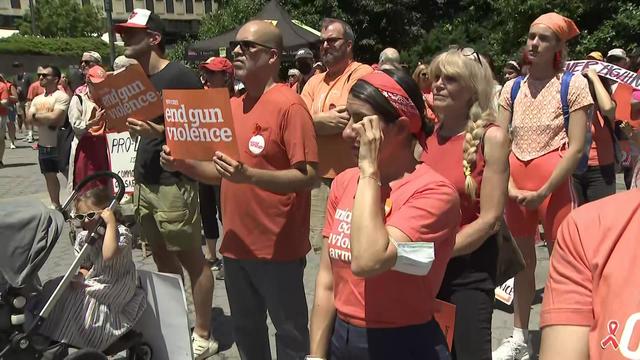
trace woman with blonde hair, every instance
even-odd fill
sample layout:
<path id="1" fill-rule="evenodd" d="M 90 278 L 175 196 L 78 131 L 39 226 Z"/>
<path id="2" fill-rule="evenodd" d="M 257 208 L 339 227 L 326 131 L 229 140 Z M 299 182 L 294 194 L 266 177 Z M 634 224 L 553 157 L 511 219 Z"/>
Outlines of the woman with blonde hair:
<path id="1" fill-rule="evenodd" d="M 579 165 L 586 165 L 582 158 L 585 148 L 588 126 L 587 115 L 593 104 L 587 81 L 582 75 L 563 72 L 567 41 L 578 35 L 579 31 L 573 21 L 555 13 L 548 13 L 541 16 L 531 24 L 527 38 L 525 63 L 530 64 L 529 74 L 506 83 L 501 95 L 498 121 L 504 129 L 512 128 L 512 152 L 509 159 L 511 176 L 508 188 L 509 199 L 506 206 L 506 221 L 524 257 L 525 269 L 515 277 L 514 290 L 514 327 L 513 336 L 505 340 L 493 354 L 495 360 L 517 359 L 529 359 L 528 332 L 530 309 L 535 293 L 535 270 L 536 264 L 535 239 L 539 223 L 543 224 L 546 240 L 551 252 L 560 225 L 572 209 L 574 201 L 570 180 Z"/>
<path id="2" fill-rule="evenodd" d="M 495 124 L 493 74 L 487 62 L 473 48 L 449 49 L 435 58 L 430 67 L 430 77 L 433 81 L 434 111 L 440 121 L 433 136 L 428 139 L 421 160 L 449 180 L 455 187 L 460 198 L 462 216 L 451 259 L 448 264 L 438 298 L 456 304 L 456 318 L 452 353 L 453 359 L 491 359 L 491 325 L 498 253 L 497 242 L 494 235 L 500 225 L 505 203 L 509 175 L 508 166 L 509 140 L 505 130 Z M 483 182 L 491 185 L 483 187 Z"/>

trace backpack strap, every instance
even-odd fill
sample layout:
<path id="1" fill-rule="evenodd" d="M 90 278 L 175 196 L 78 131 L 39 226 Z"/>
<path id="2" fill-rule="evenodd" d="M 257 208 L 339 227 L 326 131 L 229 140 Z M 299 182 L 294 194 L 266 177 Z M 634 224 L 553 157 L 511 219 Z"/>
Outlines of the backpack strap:
<path id="1" fill-rule="evenodd" d="M 574 74 L 568 71 L 563 73 L 561 80 L 561 85 L 560 92 L 564 126 L 567 137 L 569 132 L 570 111 L 569 100 L 569 91 L 571 80 Z M 585 139 L 583 153 L 579 161 L 575 171 L 576 174 L 584 173 L 588 168 L 589 153 L 591 148 L 592 143 L 591 120 L 589 117 L 587 120 L 587 130 L 585 134 Z"/>

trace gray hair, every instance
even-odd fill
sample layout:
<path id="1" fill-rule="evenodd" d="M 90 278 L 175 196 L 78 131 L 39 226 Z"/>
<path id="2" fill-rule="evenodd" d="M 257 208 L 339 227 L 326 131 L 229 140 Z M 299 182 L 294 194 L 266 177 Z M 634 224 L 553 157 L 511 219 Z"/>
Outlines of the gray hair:
<path id="1" fill-rule="evenodd" d="M 355 36 L 353 31 L 350 25 L 343 21 L 338 19 L 332 18 L 325 18 L 322 22 L 322 30 L 324 30 L 330 26 L 331 25 L 336 23 L 340 25 L 342 27 L 343 31 L 343 36 L 345 40 L 355 41 Z"/>

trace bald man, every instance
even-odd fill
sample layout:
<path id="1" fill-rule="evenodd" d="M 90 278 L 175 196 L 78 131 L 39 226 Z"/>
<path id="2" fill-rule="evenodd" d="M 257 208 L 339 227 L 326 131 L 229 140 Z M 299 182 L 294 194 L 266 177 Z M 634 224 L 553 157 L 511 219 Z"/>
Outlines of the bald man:
<path id="1" fill-rule="evenodd" d="M 226 286 L 231 312 L 235 341 L 242 359 L 272 359 L 266 322 L 267 311 L 276 329 L 276 359 L 303 359 L 309 350 L 308 313 L 303 283 L 305 257 L 310 249 L 309 240 L 310 190 L 316 181 L 317 149 L 312 118 L 302 98 L 287 85 L 277 83 L 283 47 L 281 32 L 269 22 L 253 21 L 244 25 L 230 44 L 234 57 L 235 74 L 245 85 L 247 93 L 230 101 L 239 153 L 237 159 L 217 152 L 213 160 L 205 162 L 177 160 L 171 157 L 171 150 L 165 146 L 161 161 L 166 169 L 176 170 L 202 182 L 215 184 L 221 180 L 222 220 L 224 231 L 220 252 L 223 256 Z"/>
<path id="2" fill-rule="evenodd" d="M 400 54 L 396 49 L 392 48 L 386 48 L 380 53 L 379 60 L 378 64 L 381 70 L 387 69 L 391 69 L 402 70 L 400 64 Z"/>

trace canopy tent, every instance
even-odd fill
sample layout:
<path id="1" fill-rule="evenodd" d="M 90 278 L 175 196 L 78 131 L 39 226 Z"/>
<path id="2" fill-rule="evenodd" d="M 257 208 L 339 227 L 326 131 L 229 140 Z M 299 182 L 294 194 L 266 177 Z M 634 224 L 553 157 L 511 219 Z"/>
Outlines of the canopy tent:
<path id="1" fill-rule="evenodd" d="M 313 48 L 316 47 L 320 39 L 320 33 L 296 20 L 292 20 L 289 14 L 279 5 L 277 0 L 272 0 L 253 18 L 273 22 L 282 32 L 285 51 L 285 55 L 294 55 L 297 50 L 303 47 Z M 229 42 L 234 40 L 239 28 L 226 32 L 211 39 L 202 40 L 194 43 L 187 49 L 187 60 L 192 61 L 203 61 L 212 56 L 227 56 L 227 53 L 231 51 L 228 47 Z"/>

